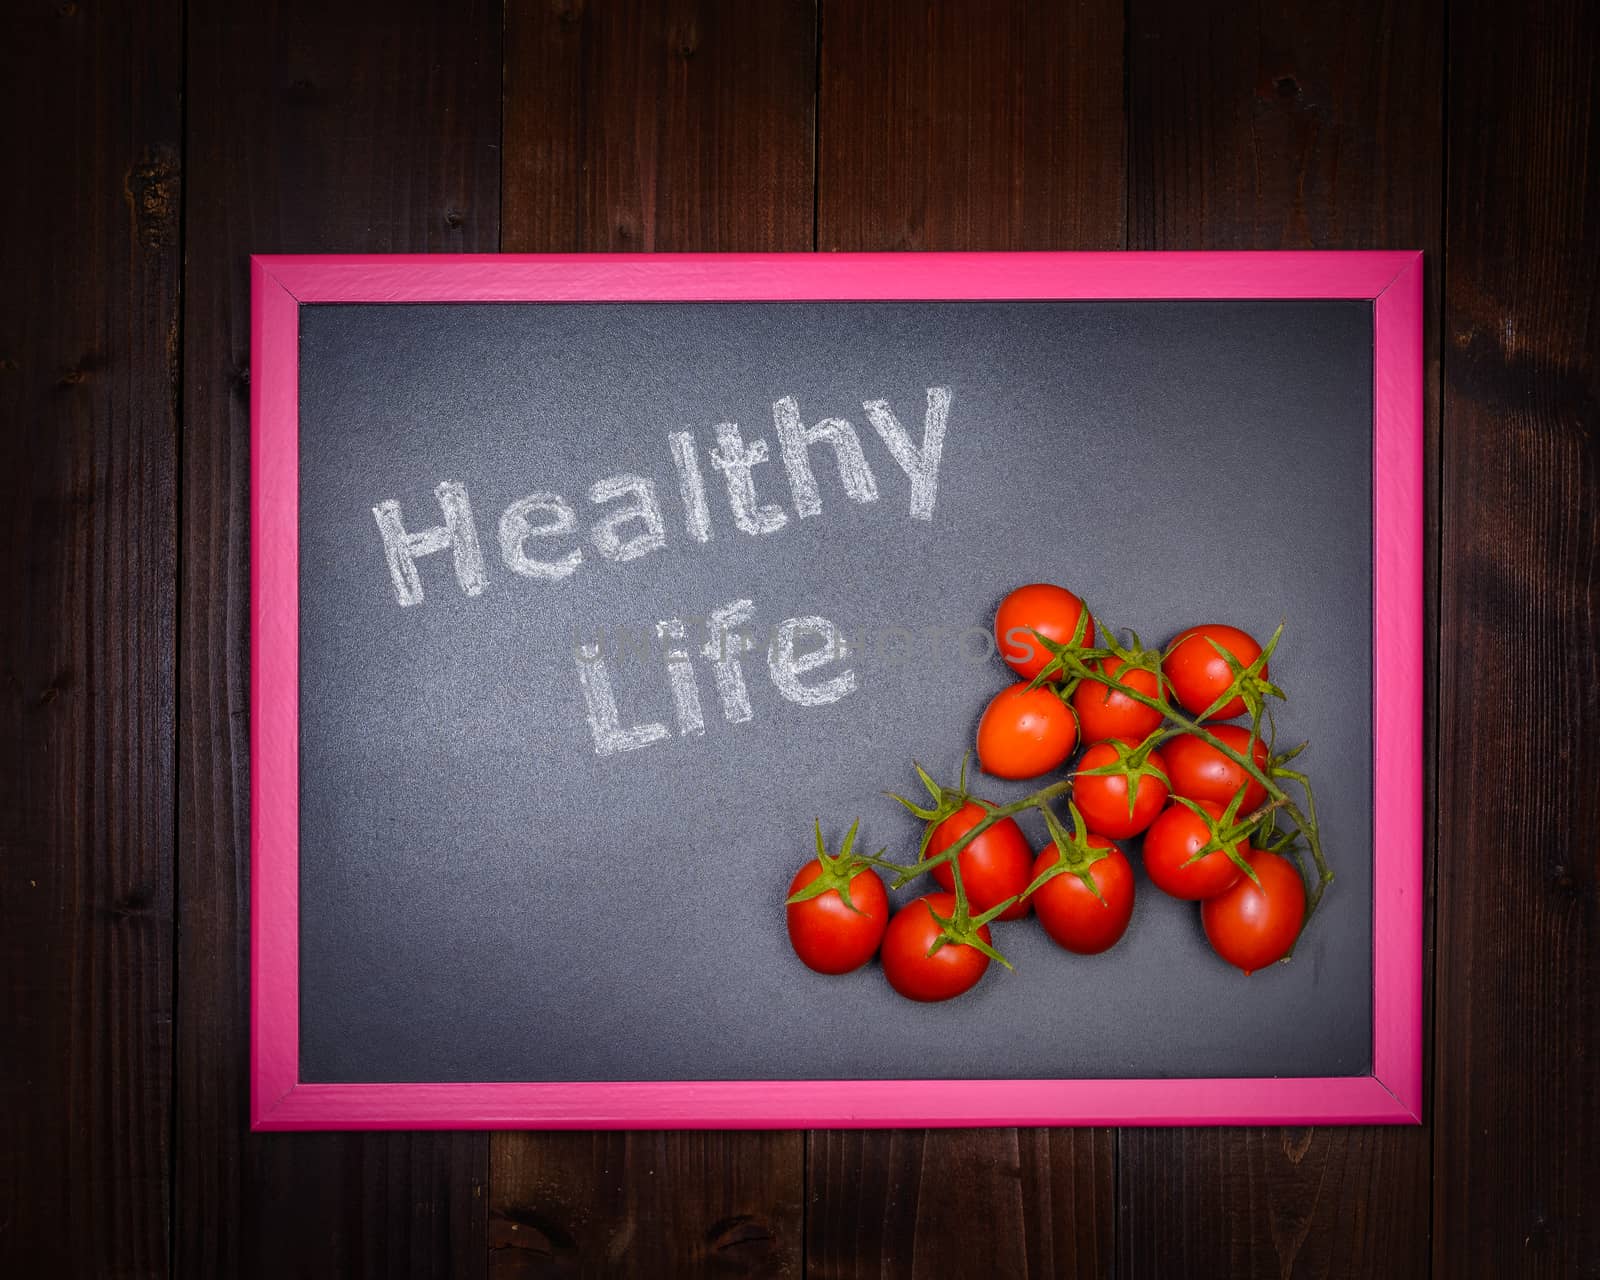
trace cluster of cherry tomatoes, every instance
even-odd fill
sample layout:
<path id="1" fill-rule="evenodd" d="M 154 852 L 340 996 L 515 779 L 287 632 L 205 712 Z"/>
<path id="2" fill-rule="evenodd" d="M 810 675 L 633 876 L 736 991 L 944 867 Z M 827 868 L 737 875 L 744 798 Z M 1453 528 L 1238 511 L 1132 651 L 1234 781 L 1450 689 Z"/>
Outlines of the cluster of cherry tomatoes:
<path id="1" fill-rule="evenodd" d="M 926 823 L 917 861 L 907 867 L 855 851 L 856 826 L 831 856 L 817 827 L 817 855 L 790 882 L 787 914 L 790 942 L 805 965 L 823 974 L 849 973 L 879 954 L 886 979 L 899 994 L 923 1002 L 948 999 L 974 987 L 994 960 L 1009 965 L 995 948 L 990 925 L 1036 915 L 1046 934 L 1067 951 L 1094 956 L 1120 941 L 1132 916 L 1136 880 L 1121 843 L 1141 835 L 1144 870 L 1153 886 L 1176 898 L 1200 902 L 1203 928 L 1216 954 L 1248 974 L 1287 956 L 1331 876 L 1322 856 L 1309 780 L 1288 765 L 1300 748 L 1277 757 L 1260 733 L 1267 697 L 1283 698 L 1266 667 L 1279 636 L 1264 647 L 1243 630 L 1219 623 L 1190 627 L 1159 652 L 1101 633 L 1081 598 L 1059 586 L 1032 583 L 1008 594 L 993 620 L 1000 655 L 1019 679 L 993 697 L 978 723 L 977 756 L 982 771 L 1005 780 L 1058 776 L 1021 800 L 998 806 L 968 793 L 965 776 L 948 790 L 918 768 L 929 802 L 897 800 Z M 928 873 L 939 887 L 892 913 L 880 870 L 894 872 L 897 889 Z M 1036 854 L 1014 815 L 1031 809 L 1041 813 L 1051 840 Z M 1309 899 L 1297 852 L 1303 844 L 1320 873 Z M 1286 789 L 1292 782 L 1303 791 L 1306 813 Z"/>

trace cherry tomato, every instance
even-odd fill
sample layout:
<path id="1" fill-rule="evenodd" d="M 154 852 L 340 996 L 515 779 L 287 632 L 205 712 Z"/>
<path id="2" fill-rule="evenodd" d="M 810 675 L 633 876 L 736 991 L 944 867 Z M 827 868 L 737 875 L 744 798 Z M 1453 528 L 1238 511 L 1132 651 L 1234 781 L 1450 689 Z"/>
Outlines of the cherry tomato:
<path id="1" fill-rule="evenodd" d="M 1214 850 L 1192 865 L 1188 861 L 1212 838 L 1206 823 L 1185 805 L 1174 802 L 1165 809 L 1150 826 L 1144 841 L 1144 863 L 1151 881 L 1171 896 L 1186 900 L 1204 900 L 1225 892 L 1242 877 L 1241 869 L 1221 850 Z M 1222 807 L 1202 801 L 1201 806 L 1214 820 L 1222 815 Z"/>
<path id="2" fill-rule="evenodd" d="M 1106 951 L 1122 937 L 1131 919 L 1134 899 L 1134 878 L 1127 858 L 1117 846 L 1102 836 L 1091 834 L 1086 840 L 1091 847 L 1109 850 L 1106 856 L 1088 867 L 1101 896 L 1096 897 L 1077 874 L 1063 873 L 1044 883 L 1031 898 L 1039 919 L 1047 934 L 1062 947 L 1077 954 L 1092 955 Z M 1040 875 L 1059 859 L 1059 851 L 1052 845 L 1041 852 L 1033 867 L 1033 877 Z"/>
<path id="3" fill-rule="evenodd" d="M 1260 881 L 1260 889 L 1245 875 L 1229 890 L 1202 903 L 1202 925 L 1216 953 L 1247 975 L 1282 958 L 1292 947 L 1304 922 L 1306 902 L 1302 876 L 1290 861 L 1276 854 L 1252 849 L 1245 854 Z"/>
<path id="4" fill-rule="evenodd" d="M 1035 583 L 1015 589 L 1004 598 L 997 610 L 994 622 L 995 638 L 1001 657 L 1023 680 L 1032 680 L 1053 656 L 1037 641 L 1034 632 L 1058 643 L 1070 643 L 1085 609 L 1083 601 L 1072 592 L 1053 584 Z M 1082 644 L 1092 645 L 1094 636 L 1092 619 L 1084 619 L 1085 629 Z"/>
<path id="5" fill-rule="evenodd" d="M 1073 786 L 1073 799 L 1091 832 L 1114 839 L 1124 839 L 1145 831 L 1157 817 L 1168 800 L 1168 789 L 1158 777 L 1146 776 L 1139 780 L 1131 815 L 1128 800 L 1128 778 L 1116 775 L 1085 775 L 1084 771 L 1115 763 L 1117 751 L 1108 741 L 1090 745 L 1079 760 Z M 1152 765 L 1165 772 L 1165 762 L 1161 750 L 1152 750 L 1148 758 Z"/>
<path id="6" fill-rule="evenodd" d="M 1030 779 L 1059 767 L 1070 756 L 1077 740 L 1077 726 L 1070 708 L 1049 685 L 1030 690 L 1026 682 L 1018 682 L 997 694 L 983 713 L 977 732 L 977 753 L 981 768 L 993 776 L 1010 779 Z"/>
<path id="7" fill-rule="evenodd" d="M 928 894 L 909 903 L 891 918 L 884 938 L 882 957 L 883 970 L 892 988 L 907 999 L 928 1002 L 950 999 L 971 989 L 981 978 L 990 964 L 989 957 L 974 947 L 949 941 L 930 956 L 928 952 L 943 933 L 932 912 L 948 920 L 955 910 L 955 897 L 949 893 Z M 987 924 L 977 931 L 985 944 L 992 941 Z"/>
<path id="8" fill-rule="evenodd" d="M 1212 645 L 1211 640 L 1229 651 L 1241 665 L 1248 666 L 1261 654 L 1261 646 L 1246 632 L 1225 624 L 1206 624 L 1190 628 L 1176 638 L 1163 663 L 1163 672 L 1179 704 L 1194 716 L 1204 712 L 1231 684 L 1233 675 L 1227 663 Z M 1231 719 L 1244 714 L 1246 708 L 1242 699 L 1236 695 L 1207 719 Z"/>
<path id="9" fill-rule="evenodd" d="M 1072 704 L 1077 714 L 1082 740 L 1090 743 L 1112 738 L 1121 738 L 1138 742 L 1149 736 L 1162 723 L 1162 713 L 1099 681 L 1084 680 L 1072 694 Z M 1157 697 L 1161 683 L 1156 673 L 1142 668 L 1127 669 L 1123 659 L 1112 656 L 1095 665 L 1097 669 L 1151 698 Z"/>
<path id="10" fill-rule="evenodd" d="M 1022 893 L 1030 882 L 1033 853 L 1023 832 L 1013 818 L 1003 818 L 983 832 L 964 848 L 959 856 L 963 884 L 972 914 L 981 914 L 1008 898 Z M 969 803 L 938 825 L 928 845 L 927 856 L 931 858 L 951 847 L 986 815 L 976 803 Z M 949 861 L 934 868 L 933 877 L 945 892 L 954 892 L 954 875 Z M 1026 899 L 1021 899 L 995 918 L 999 920 L 1015 920 L 1026 916 L 1030 908 Z"/>
<path id="11" fill-rule="evenodd" d="M 789 937 L 796 954 L 812 970 L 826 974 L 841 974 L 854 971 L 874 956 L 884 935 L 889 919 L 889 904 L 883 882 L 871 868 L 864 868 L 848 883 L 853 911 L 834 888 L 810 899 L 787 905 L 786 914 Z M 792 895 L 816 879 L 823 869 L 815 858 L 800 869 L 791 882 L 787 894 Z"/>
<path id="12" fill-rule="evenodd" d="M 1243 786 L 1245 794 L 1238 811 L 1241 816 L 1252 812 L 1263 804 L 1267 797 L 1266 789 L 1241 767 L 1203 739 L 1188 733 L 1165 740 L 1161 749 L 1165 757 L 1174 794 L 1200 801 L 1208 801 L 1225 807 Z M 1243 726 L 1223 724 L 1211 728 L 1212 733 L 1241 755 L 1247 755 L 1251 731 Z M 1258 767 L 1265 771 L 1268 758 L 1267 744 L 1258 737 L 1253 751 L 1248 752 Z"/>

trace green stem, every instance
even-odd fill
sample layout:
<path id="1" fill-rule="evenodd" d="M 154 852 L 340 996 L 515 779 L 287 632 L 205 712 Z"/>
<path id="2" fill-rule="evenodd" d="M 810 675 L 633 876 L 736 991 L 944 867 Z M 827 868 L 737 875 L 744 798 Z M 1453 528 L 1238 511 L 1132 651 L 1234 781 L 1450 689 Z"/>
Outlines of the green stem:
<path id="1" fill-rule="evenodd" d="M 1153 698 L 1111 676 L 1101 673 L 1096 678 L 1141 704 L 1160 713 L 1176 727 L 1171 730 L 1158 730 L 1164 739 L 1187 733 L 1200 738 L 1243 769 L 1264 788 L 1270 798 L 1278 804 L 1305 837 L 1318 871 L 1318 881 L 1308 897 L 1305 924 L 1309 922 L 1327 886 L 1335 878 L 1323 854 L 1315 813 L 1315 798 L 1306 774 L 1280 768 L 1277 773 L 1296 782 L 1304 789 L 1310 816 L 1306 816 L 1268 772 L 1258 767 L 1253 759 L 1242 754 L 1204 727 L 1203 723 L 1181 714 L 1164 701 Z"/>
<path id="2" fill-rule="evenodd" d="M 1305 837 L 1317 871 L 1317 881 L 1308 894 L 1304 931 L 1334 876 L 1323 853 L 1316 816 L 1315 795 L 1306 774 L 1279 766 L 1271 771 L 1260 768 L 1253 759 L 1233 748 L 1198 721 L 1180 712 L 1163 699 L 1152 697 L 1101 670 L 1094 678 L 1162 716 L 1165 724 L 1153 733 L 1163 742 L 1185 733 L 1197 737 L 1232 761 L 1263 787 L 1272 803 L 1257 810 L 1258 815 L 1281 809 Z M 942 853 L 908 868 L 876 859 L 873 864 L 897 872 L 896 889 L 944 862 L 952 862 L 958 904 L 966 905 L 959 867 L 959 857 L 966 847 L 996 823 L 1072 790 L 1074 777 L 1069 775 L 1006 805 L 996 805 L 977 797 L 969 797 L 985 810 L 985 817 Z M 1307 814 L 1275 779 L 1286 778 L 1298 784 L 1305 792 Z"/>
<path id="3" fill-rule="evenodd" d="M 945 862 L 951 863 L 959 900 L 964 900 L 959 865 L 959 855 L 976 839 L 995 824 L 1071 789 L 1073 780 L 1070 775 L 1033 792 L 1021 799 L 1002 805 L 997 805 L 978 797 L 969 798 L 985 810 L 985 816 L 947 849 L 910 867 L 902 867 L 886 863 L 880 864 L 899 872 L 899 877 L 893 887 L 899 889 L 916 877 Z"/>
<path id="4" fill-rule="evenodd" d="M 1313 840 L 1308 832 L 1308 842 L 1318 874 L 1318 879 L 1308 900 L 1306 917 L 1307 921 L 1320 902 L 1327 887 L 1335 877 L 1323 855 L 1319 839 Z M 1278 775 L 1297 782 L 1306 792 L 1312 832 L 1316 831 L 1316 811 L 1314 794 L 1307 776 L 1301 772 L 1285 769 L 1280 766 L 1277 770 Z"/>
<path id="5" fill-rule="evenodd" d="M 951 868 L 955 901 L 955 919 L 964 927 L 968 922 L 970 915 L 969 905 L 965 890 L 959 858 L 949 863 Z"/>

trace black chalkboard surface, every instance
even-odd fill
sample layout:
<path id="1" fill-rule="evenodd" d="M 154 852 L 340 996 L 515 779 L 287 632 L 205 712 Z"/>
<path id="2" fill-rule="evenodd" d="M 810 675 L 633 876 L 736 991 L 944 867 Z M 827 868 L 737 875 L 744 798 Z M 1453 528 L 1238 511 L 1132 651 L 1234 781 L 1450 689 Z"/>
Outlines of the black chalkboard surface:
<path id="1" fill-rule="evenodd" d="M 1372 1069 L 1372 303 L 1339 301 L 621 303 L 307 305 L 300 310 L 299 385 L 300 1078 L 307 1082 L 1356 1075 Z M 1067 584 L 1108 621 L 1159 642 L 1194 621 L 1228 621 L 1262 637 L 1288 623 L 1272 672 L 1290 694 L 1279 737 L 1309 740 L 1325 846 L 1339 876 L 1292 963 L 1246 979 L 1208 952 L 1195 911 L 1141 883 L 1129 935 L 1105 957 L 1068 956 L 1031 925 L 996 926 L 1015 969 L 942 1006 L 903 1002 L 873 969 L 831 980 L 807 972 L 787 947 L 781 901 L 818 817 L 833 846 L 858 816 L 865 845 L 913 857 L 917 828 L 882 791 L 914 789 L 913 759 L 952 781 L 985 703 L 1011 676 L 981 642 L 1001 595 L 1030 580 Z M 833 695 L 806 706 L 779 688 L 764 651 L 784 620 L 822 618 L 846 636 L 850 653 L 795 680 Z M 853 424 L 862 466 L 844 473 L 826 443 L 809 450 L 814 492 L 785 465 L 776 417 L 792 412 L 806 428 L 833 417 Z M 743 656 L 736 690 L 699 651 L 707 620 L 730 608 L 757 646 Z M 920 445 L 931 413 L 944 416 L 942 458 L 917 485 L 872 418 L 887 413 Z M 580 646 L 599 646 L 617 723 L 592 725 L 595 673 Z M 476 555 L 420 537 L 449 516 L 476 540 Z M 512 572 L 501 552 L 503 515 L 513 546 L 533 575 Z M 977 777 L 975 788 L 998 800 L 1029 789 Z M 644 481 L 662 518 L 611 519 L 646 504 Z M 655 636 L 667 619 L 685 621 L 685 639 Z"/>

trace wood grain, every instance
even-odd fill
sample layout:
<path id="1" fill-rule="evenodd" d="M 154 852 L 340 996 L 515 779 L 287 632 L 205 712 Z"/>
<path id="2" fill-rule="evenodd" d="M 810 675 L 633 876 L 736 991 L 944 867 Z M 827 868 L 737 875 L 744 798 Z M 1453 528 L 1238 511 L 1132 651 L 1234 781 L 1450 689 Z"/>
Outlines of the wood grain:
<path id="1" fill-rule="evenodd" d="M 937 1130 L 820 1132 L 810 1136 L 807 1274 L 830 1278 L 901 1276 L 946 1280 L 953 1277 L 1107 1275 L 1111 1269 L 1115 1240 L 1114 1133 L 1110 1130 Z"/>
<path id="2" fill-rule="evenodd" d="M 889 0 L 880 4 L 828 3 L 823 6 L 818 151 L 818 245 L 829 250 L 1119 249 L 1124 243 L 1123 18 L 1121 4 L 952 3 L 936 5 Z M 973 1130 L 810 1134 L 807 1176 L 807 1270 L 821 1276 L 1104 1275 L 1113 1264 L 1115 1139 L 1110 1131 Z"/>
<path id="3" fill-rule="evenodd" d="M 1120 1132 L 1118 1276 L 1414 1276 L 1427 1274 L 1426 1140 L 1421 1132 L 1370 1128 L 1189 1129 L 1185 1130 L 1128 1129 Z"/>
<path id="4" fill-rule="evenodd" d="M 548 5 L 514 4 L 507 10 L 504 244 L 519 251 L 802 251 L 812 248 L 815 15 L 812 5 L 791 0 L 757 6 L 699 0 L 587 4 L 563 1 Z M 491 1270 L 497 1280 L 528 1275 L 799 1275 L 802 1267 L 804 1143 L 799 1133 L 504 1134 L 492 1141 Z"/>
<path id="5" fill-rule="evenodd" d="M 491 1280 L 510 1280 L 549 1275 L 603 1275 L 608 1277 L 709 1276 L 797 1277 L 802 1274 L 801 1147 L 792 1133 L 624 1133 L 496 1134 L 492 1162 L 493 1205 L 490 1220 Z"/>
<path id="6" fill-rule="evenodd" d="M 822 4 L 818 154 L 818 248 L 825 250 L 1122 249 L 1124 240 L 1123 7 L 1108 0 L 1074 0 L 1070 3 L 890 0 L 849 1 Z"/>
<path id="7" fill-rule="evenodd" d="M 1600 16 L 1593 6 L 1536 2 L 1509 14 L 1493 5 L 1454 4 L 1450 21 L 1444 375 L 1442 628 L 1439 843 L 1433 1263 L 1436 1276 L 1600 1276 L 1600 889 L 1595 830 L 1600 814 L 1600 631 L 1595 590 L 1600 553 L 1600 139 L 1595 107 L 1600 100 Z"/>
<path id="8" fill-rule="evenodd" d="M 513 3 L 507 8 L 503 242 L 513 251 L 794 251 L 812 248 L 816 11 L 806 0 L 777 0 L 753 6 L 730 0 L 622 0 L 610 3 L 558 0 L 549 4 Z"/>
<path id="9" fill-rule="evenodd" d="M 1421 248 L 1429 253 L 1427 457 L 1437 459 L 1438 247 L 1441 221 L 1442 5 L 1367 0 L 1334 8 L 1200 7 L 1174 2 L 1134 6 L 1129 40 L 1130 248 L 1151 249 Z M 1430 1135 L 1426 1129 L 1236 1130 L 1125 1130 L 1120 1139 L 1118 1269 L 1121 1275 L 1419 1275 L 1428 1271 Z M 1436 528 L 1436 487 L 1429 482 L 1429 528 Z"/>
<path id="10" fill-rule="evenodd" d="M 9 554 L 0 565 L 0 840 L 6 1000 L 0 1078 L 0 1270 L 9 1275 L 783 1274 L 854 1275 L 1600 1275 L 1600 986 L 1596 787 L 1597 329 L 1600 245 L 1595 9 L 1547 0 L 1514 9 L 1466 0 L 1322 7 L 1134 5 L 1064 2 L 515 0 L 499 5 L 121 4 L 20 0 L 0 20 L 0 70 L 16 175 L 0 221 L 0 481 Z M 1430 1049 L 1432 1130 L 1304 1129 L 727 1134 L 277 1135 L 246 1134 L 248 251 L 491 250 L 506 249 L 701 249 L 1421 247 L 1429 251 L 1430 678 L 1438 793 L 1436 1052 Z"/>
<path id="11" fill-rule="evenodd" d="M 248 747 L 248 253 L 279 251 L 494 250 L 497 246 L 501 68 L 499 8 L 485 3 L 326 6 L 305 2 L 249 10 L 212 0 L 188 6 L 188 152 L 192 176 L 186 210 L 187 295 L 185 305 L 179 861 L 180 965 L 177 1073 L 177 1270 L 192 1276 L 480 1274 L 485 1270 L 487 1139 L 476 1135 L 403 1134 L 254 1136 L 247 1133 Z"/>
<path id="12" fill-rule="evenodd" d="M 8 192 L 0 216 L 0 522 L 6 551 L 0 558 L 0 944 L 5 978 L 0 1058 L 0 1272 L 13 1276 L 164 1275 L 169 1252 L 168 1175 L 171 1112 L 175 487 L 178 399 L 175 366 L 179 281 L 181 22 L 176 6 L 141 3 L 93 8 L 30 2 L 9 6 L 0 20 L 0 97 L 7 128 Z"/>
<path id="13" fill-rule="evenodd" d="M 1335 7 L 1228 7 L 1218 10 L 1167 0 L 1136 5 L 1129 37 L 1129 247 L 1145 249 L 1298 249 L 1417 248 L 1437 250 L 1441 217 L 1443 0 L 1410 5 L 1396 0 L 1365 0 Z"/>

